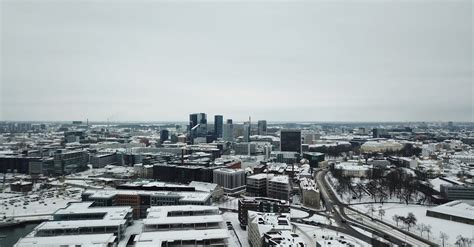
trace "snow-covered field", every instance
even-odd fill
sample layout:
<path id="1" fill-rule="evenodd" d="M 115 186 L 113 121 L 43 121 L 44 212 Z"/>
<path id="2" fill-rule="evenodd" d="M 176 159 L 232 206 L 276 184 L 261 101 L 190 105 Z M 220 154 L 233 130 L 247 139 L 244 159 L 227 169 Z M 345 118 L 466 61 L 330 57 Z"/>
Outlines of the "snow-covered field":
<path id="1" fill-rule="evenodd" d="M 374 203 L 374 199 L 366 193 L 364 192 L 360 198 L 356 198 L 358 197 L 352 192 L 337 193 L 335 189 L 338 183 L 338 179 L 334 178 L 329 172 L 326 178 L 334 193 L 338 198 L 341 202 L 348 204 L 370 203 Z M 383 202 L 394 202 L 396 203 L 403 202 L 401 199 L 396 197 L 397 196 L 392 196 L 392 198 L 388 198 Z M 422 197 L 422 193 L 416 193 L 413 197 L 412 202 L 414 203 L 419 199 Z M 353 184 L 359 182 L 358 178 L 354 178 L 354 180 Z M 366 180 L 367 183 L 370 180 Z M 356 196 L 355 200 L 354 196 Z"/>
<path id="2" fill-rule="evenodd" d="M 423 224 L 431 226 L 431 232 L 429 240 L 441 244 L 439 236 L 441 231 L 449 235 L 447 242 L 449 246 L 453 246 L 457 236 L 460 235 L 470 238 L 474 238 L 474 227 L 471 225 L 426 216 L 426 210 L 431 207 L 422 205 L 389 204 L 374 204 L 375 209 L 377 210 L 381 208 L 385 210 L 385 214 L 381 219 L 393 225 L 396 225 L 392 218 L 394 215 L 405 216 L 411 211 L 417 218 L 417 224 Z M 359 210 L 359 211 L 367 213 L 368 209 L 366 205 L 353 205 L 353 207 Z M 410 228 L 410 231 L 420 236 L 420 231 L 416 230 L 416 226 Z M 378 212 L 374 212 L 374 217 L 380 218 Z M 422 237 L 428 239 L 428 234 L 424 232 Z M 403 224 L 399 223 L 399 228 L 404 228 Z"/>
<path id="3" fill-rule="evenodd" d="M 309 214 L 308 213 L 304 211 L 291 208 L 290 210 L 290 214 L 291 218 L 305 218 L 309 216 Z"/>

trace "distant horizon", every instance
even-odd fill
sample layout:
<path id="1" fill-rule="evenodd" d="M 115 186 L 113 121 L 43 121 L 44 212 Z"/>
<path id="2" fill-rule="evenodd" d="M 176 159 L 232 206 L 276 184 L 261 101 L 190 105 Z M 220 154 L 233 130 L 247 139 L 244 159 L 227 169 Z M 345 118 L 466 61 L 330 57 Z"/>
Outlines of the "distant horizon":
<path id="1" fill-rule="evenodd" d="M 298 124 L 325 124 L 329 123 L 342 124 L 346 123 L 351 124 L 403 124 L 407 123 L 411 124 L 432 123 L 447 123 L 451 122 L 454 124 L 474 124 L 474 121 L 446 121 L 442 120 L 438 121 L 294 121 L 278 120 L 256 119 L 254 122 L 252 119 L 252 124 L 257 124 L 258 120 L 263 120 L 267 121 L 267 124 L 289 124 L 293 123 Z M 89 124 L 108 124 L 119 124 L 123 123 L 130 124 L 153 124 L 180 123 L 185 124 L 189 122 L 187 121 L 180 120 L 174 121 L 156 121 L 152 120 L 148 121 L 143 121 L 127 120 L 121 121 L 93 120 L 95 121 L 88 120 Z M 87 120 L 25 120 L 0 120 L 0 122 L 30 123 L 68 123 L 72 124 L 73 121 L 82 121 L 82 124 L 86 124 Z M 241 123 L 248 122 L 248 120 L 238 120 L 232 119 L 234 123 Z M 214 121 L 210 121 L 208 117 L 208 123 L 213 125 Z M 224 119 L 224 125 L 225 123 L 225 117 Z"/>

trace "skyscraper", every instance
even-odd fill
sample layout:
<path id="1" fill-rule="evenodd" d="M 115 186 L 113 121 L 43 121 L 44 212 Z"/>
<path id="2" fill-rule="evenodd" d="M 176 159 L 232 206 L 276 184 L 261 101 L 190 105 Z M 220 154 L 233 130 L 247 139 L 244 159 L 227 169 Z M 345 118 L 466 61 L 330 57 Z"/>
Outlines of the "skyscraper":
<path id="1" fill-rule="evenodd" d="M 250 122 L 245 122 L 244 125 L 244 129 L 243 138 L 244 142 L 250 142 L 251 128 L 251 122 L 249 121 Z"/>
<path id="2" fill-rule="evenodd" d="M 258 135 L 266 135 L 267 129 L 267 121 L 265 120 L 259 120 L 258 123 Z"/>
<path id="3" fill-rule="evenodd" d="M 169 139 L 169 131 L 166 129 L 162 129 L 160 132 L 160 142 L 162 143 L 167 140 Z"/>
<path id="4" fill-rule="evenodd" d="M 205 137 L 207 133 L 207 117 L 205 113 L 193 113 L 195 114 L 190 114 L 189 131 L 191 132 L 191 136 L 194 137 Z M 196 128 L 195 128 L 198 124 L 200 126 Z"/>
<path id="5" fill-rule="evenodd" d="M 301 130 L 291 129 L 283 129 L 280 136 L 281 140 L 280 139 L 281 145 L 281 151 L 290 151 L 294 152 L 301 153 Z"/>
<path id="6" fill-rule="evenodd" d="M 219 138 L 222 138 L 223 136 L 223 116 L 221 115 L 215 115 L 214 118 L 214 135 Z"/>
<path id="7" fill-rule="evenodd" d="M 233 128 L 232 119 L 227 119 L 226 124 L 224 124 L 223 129 L 223 138 L 225 141 L 232 142 L 233 140 Z"/>

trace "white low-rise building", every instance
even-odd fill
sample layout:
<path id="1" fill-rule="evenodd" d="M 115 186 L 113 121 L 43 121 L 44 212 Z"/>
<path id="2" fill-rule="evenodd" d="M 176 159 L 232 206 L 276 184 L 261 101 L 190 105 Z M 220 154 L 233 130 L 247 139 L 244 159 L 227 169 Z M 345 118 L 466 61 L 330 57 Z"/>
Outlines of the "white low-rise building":
<path id="1" fill-rule="evenodd" d="M 137 235 L 134 240 L 134 246 L 140 247 L 149 246 L 227 246 L 229 235 L 224 223 L 223 217 L 219 213 L 219 208 L 212 206 L 206 206 L 185 205 L 181 206 L 168 206 L 152 207 L 148 209 L 147 217 L 143 222 L 143 232 Z"/>
<path id="2" fill-rule="evenodd" d="M 293 232 L 289 214 L 264 213 L 252 211 L 248 211 L 248 240 L 251 247 L 260 247 L 268 244 L 270 246 L 307 246 L 298 235 Z"/>
<path id="3" fill-rule="evenodd" d="M 352 177 L 367 177 L 369 170 L 370 172 L 371 166 L 352 162 L 342 162 L 340 163 L 335 165 L 335 169 L 340 169 L 342 173 L 343 176 Z"/>
<path id="4" fill-rule="evenodd" d="M 59 236 L 43 237 L 29 237 L 21 238 L 13 247 L 33 247 L 44 246 L 53 247 L 76 246 L 95 246 L 99 247 L 106 246 L 115 246 L 116 242 L 116 236 L 112 233 L 108 234 L 98 234 L 76 235 Z"/>
<path id="5" fill-rule="evenodd" d="M 385 141 L 368 141 L 361 145 L 361 151 L 364 152 L 371 152 L 371 153 L 375 152 L 394 151 L 398 151 L 402 149 L 404 145 L 400 143 L 393 140 L 389 140 Z"/>

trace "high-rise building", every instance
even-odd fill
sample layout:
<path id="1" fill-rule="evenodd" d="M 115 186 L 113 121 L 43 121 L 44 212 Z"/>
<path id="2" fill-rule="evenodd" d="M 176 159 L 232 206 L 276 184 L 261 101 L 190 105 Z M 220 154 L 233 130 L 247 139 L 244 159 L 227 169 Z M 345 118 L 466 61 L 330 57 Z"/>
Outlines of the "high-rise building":
<path id="1" fill-rule="evenodd" d="M 266 135 L 267 129 L 267 121 L 265 120 L 259 120 L 258 123 L 258 135 Z"/>
<path id="2" fill-rule="evenodd" d="M 233 128 L 232 119 L 227 119 L 226 124 L 224 124 L 223 129 L 223 138 L 225 141 L 232 142 L 233 140 Z"/>
<path id="3" fill-rule="evenodd" d="M 197 137 L 205 137 L 207 133 L 207 115 L 204 113 L 193 113 L 195 114 L 190 114 L 189 129 L 192 138 Z"/>
<path id="4" fill-rule="evenodd" d="M 290 151 L 294 152 L 301 153 L 301 130 L 291 129 L 283 129 L 285 130 L 281 130 L 280 140 L 281 142 L 280 147 L 281 145 L 281 151 Z"/>
<path id="5" fill-rule="evenodd" d="M 214 118 L 214 135 L 218 138 L 222 138 L 223 134 L 223 116 L 221 115 L 215 115 Z"/>
<path id="6" fill-rule="evenodd" d="M 243 141 L 246 142 L 250 142 L 251 128 L 251 123 L 250 121 L 245 123 L 244 124 L 243 137 Z"/>
<path id="7" fill-rule="evenodd" d="M 166 129 L 162 129 L 160 132 L 160 142 L 162 143 L 167 140 L 169 139 L 169 131 Z"/>

